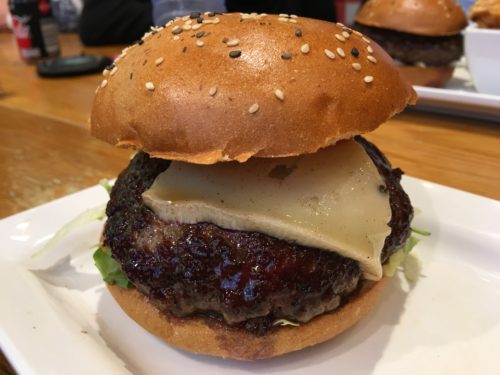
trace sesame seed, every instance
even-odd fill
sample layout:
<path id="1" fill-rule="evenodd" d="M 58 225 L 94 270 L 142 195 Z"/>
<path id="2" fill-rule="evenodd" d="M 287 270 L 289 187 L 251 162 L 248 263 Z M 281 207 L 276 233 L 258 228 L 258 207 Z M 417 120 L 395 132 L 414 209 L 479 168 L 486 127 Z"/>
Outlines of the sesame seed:
<path id="1" fill-rule="evenodd" d="M 331 50 L 327 49 L 325 49 L 324 52 L 326 56 L 330 59 L 335 59 L 335 55 Z"/>
<path id="2" fill-rule="evenodd" d="M 281 56 L 282 59 L 287 60 L 291 59 L 292 58 L 292 54 L 290 52 L 286 51 L 287 52 L 283 52 Z"/>
<path id="3" fill-rule="evenodd" d="M 205 34 L 205 32 L 204 31 L 200 31 L 196 33 L 195 36 L 196 38 L 200 38 L 204 36 Z"/>
<path id="4" fill-rule="evenodd" d="M 172 30 L 172 34 L 177 35 L 183 32 L 183 30 L 180 26 L 176 25 Z"/>
<path id="5" fill-rule="evenodd" d="M 367 50 L 369 53 L 373 53 L 374 51 L 372 47 L 371 46 L 367 46 Z"/>
<path id="6" fill-rule="evenodd" d="M 145 88 L 150 91 L 154 91 L 155 88 L 153 83 L 151 82 L 146 82 L 145 84 Z"/>
<path id="7" fill-rule="evenodd" d="M 212 96 L 214 96 L 217 92 L 217 86 L 214 86 L 210 87 L 209 91 L 209 95 Z"/>
<path id="8" fill-rule="evenodd" d="M 197 46 L 199 47 L 203 47 L 205 43 L 201 40 L 197 40 L 196 43 Z"/>
<path id="9" fill-rule="evenodd" d="M 190 18 L 193 19 L 195 19 L 201 16 L 201 13 L 199 12 L 191 12 L 190 14 Z"/>
<path id="10" fill-rule="evenodd" d="M 164 58 L 162 57 L 158 58 L 155 60 L 155 65 L 158 66 L 164 61 Z"/>
<path id="11" fill-rule="evenodd" d="M 305 43 L 307 44 L 303 44 L 300 49 L 303 54 L 305 54 L 309 53 L 310 49 L 310 48 L 309 44 Z"/>
<path id="12" fill-rule="evenodd" d="M 353 33 L 359 37 L 361 37 L 364 35 L 362 33 L 356 30 L 353 30 Z"/>
<path id="13" fill-rule="evenodd" d="M 115 73 L 116 75 L 116 73 L 118 69 L 119 68 L 115 67 L 111 70 L 110 74 L 112 77 Z"/>
<path id="14" fill-rule="evenodd" d="M 369 61 L 375 64 L 377 63 L 377 61 L 375 57 L 370 55 L 368 55 L 367 58 Z"/>
<path id="15" fill-rule="evenodd" d="M 217 24 L 220 23 L 220 19 L 219 18 L 215 18 L 213 22 L 213 24 Z"/>
<path id="16" fill-rule="evenodd" d="M 237 58 L 241 56 L 241 51 L 239 50 L 234 50 L 229 52 L 229 56 L 232 58 Z"/>
<path id="17" fill-rule="evenodd" d="M 184 46 L 182 49 L 182 53 L 185 53 L 187 50 L 187 46 Z"/>
<path id="18" fill-rule="evenodd" d="M 342 28 L 346 26 L 342 23 L 338 22 L 335 24 L 339 27 L 343 27 Z"/>
<path id="19" fill-rule="evenodd" d="M 215 13 L 213 12 L 206 12 L 205 14 L 209 17 L 214 17 L 215 15 Z"/>
<path id="20" fill-rule="evenodd" d="M 342 42 L 345 42 L 345 38 L 341 35 L 337 34 L 335 34 L 336 39 Z"/>
<path id="21" fill-rule="evenodd" d="M 338 47 L 336 50 L 339 55 L 343 58 L 345 58 L 346 55 L 345 54 L 344 50 L 342 48 Z"/>
<path id="22" fill-rule="evenodd" d="M 173 24 L 173 20 L 168 21 L 165 25 L 165 27 L 168 27 L 172 25 Z"/>
<path id="23" fill-rule="evenodd" d="M 290 20 L 287 18 L 281 18 L 281 17 L 277 19 L 281 22 L 287 22 Z"/>
<path id="24" fill-rule="evenodd" d="M 291 13 L 290 18 L 295 19 L 299 18 L 298 17 L 297 15 L 293 14 L 292 15 Z"/>
<path id="25" fill-rule="evenodd" d="M 290 16 L 288 14 L 281 13 L 280 12 L 279 17 L 285 18 L 288 18 Z"/>
<path id="26" fill-rule="evenodd" d="M 351 53 L 354 57 L 358 57 L 359 55 L 359 50 L 357 48 L 353 48 L 351 49 Z"/>
<path id="27" fill-rule="evenodd" d="M 133 76 L 133 72 L 130 72 L 129 76 L 129 80 L 132 80 Z"/>
<path id="28" fill-rule="evenodd" d="M 343 31 L 342 34 L 343 37 L 347 39 L 351 36 L 350 35 L 347 31 Z"/>
<path id="29" fill-rule="evenodd" d="M 142 39 L 141 39 L 136 43 L 139 45 L 140 45 L 144 44 L 144 40 Z"/>
<path id="30" fill-rule="evenodd" d="M 109 75 L 109 71 L 108 69 L 104 69 L 102 73 L 103 77 L 107 77 Z"/>
<path id="31" fill-rule="evenodd" d="M 226 42 L 226 45 L 229 47 L 233 47 L 238 45 L 239 44 L 239 40 L 237 39 L 231 39 Z"/>
<path id="32" fill-rule="evenodd" d="M 278 89 L 277 88 L 274 92 L 275 96 L 280 100 L 283 101 L 284 99 L 284 94 L 282 90 Z"/>
<path id="33" fill-rule="evenodd" d="M 180 39 L 179 35 L 175 35 L 173 38 L 173 40 L 177 40 L 176 41 Z"/>
<path id="34" fill-rule="evenodd" d="M 352 66 L 354 70 L 359 71 L 361 70 L 361 64 L 357 63 L 353 63 Z"/>
<path id="35" fill-rule="evenodd" d="M 202 17 L 200 17 L 196 19 L 197 24 L 202 24 L 204 20 Z"/>
<path id="36" fill-rule="evenodd" d="M 295 31 L 295 36 L 298 37 L 302 37 L 303 33 L 301 29 L 299 28 L 298 27 Z"/>
<path id="37" fill-rule="evenodd" d="M 187 21 L 184 23 L 187 25 L 192 25 L 193 20 L 191 19 Z"/>
<path id="38" fill-rule="evenodd" d="M 101 88 L 107 87 L 106 86 L 108 83 L 108 79 L 107 81 L 106 79 L 102 81 L 100 87 L 101 85 Z"/>
<path id="39" fill-rule="evenodd" d="M 297 23 L 297 20 L 292 18 L 290 18 L 289 21 L 291 23 Z"/>
<path id="40" fill-rule="evenodd" d="M 188 31 L 186 30 L 191 30 L 192 26 L 187 24 L 183 25 L 182 29 Z"/>
<path id="41" fill-rule="evenodd" d="M 255 103 L 251 105 L 248 110 L 249 113 L 252 114 L 256 113 L 259 109 L 259 105 L 256 103 Z"/>
<path id="42" fill-rule="evenodd" d="M 371 41 L 365 37 L 363 35 L 362 40 L 363 40 L 367 43 L 371 43 Z"/>
<path id="43" fill-rule="evenodd" d="M 200 23 L 198 23 L 192 26 L 192 30 L 197 30 L 202 27 L 202 24 Z"/>
<path id="44" fill-rule="evenodd" d="M 364 80 L 365 83 L 369 83 L 373 82 L 374 78 L 373 76 L 365 76 L 363 80 Z"/>
<path id="45" fill-rule="evenodd" d="M 353 30 L 347 27 L 344 27 L 343 30 L 345 32 L 349 34 L 349 35 L 353 33 Z"/>

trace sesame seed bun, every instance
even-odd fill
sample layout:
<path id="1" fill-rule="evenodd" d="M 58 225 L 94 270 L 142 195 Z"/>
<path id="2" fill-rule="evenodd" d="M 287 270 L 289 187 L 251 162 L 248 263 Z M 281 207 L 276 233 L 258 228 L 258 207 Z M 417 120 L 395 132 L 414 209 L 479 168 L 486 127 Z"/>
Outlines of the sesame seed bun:
<path id="1" fill-rule="evenodd" d="M 225 14 L 205 17 L 202 24 L 184 17 L 161 29 L 156 29 L 137 44 L 127 49 L 105 75 L 97 90 L 91 116 L 91 131 L 93 135 L 115 145 L 140 149 L 156 157 L 206 164 L 230 160 L 245 161 L 251 157 L 280 157 L 309 153 L 355 135 L 369 132 L 416 100 L 416 93 L 401 77 L 393 61 L 376 43 L 343 26 L 312 19 L 263 15 Z M 368 45 L 374 50 L 367 52 Z"/>
<path id="2" fill-rule="evenodd" d="M 364 6 L 360 9 L 355 18 L 357 22 L 369 26 L 426 36 L 445 36 L 458 34 L 467 24 L 466 16 L 460 5 L 454 0 L 368 0 Z"/>
<path id="3" fill-rule="evenodd" d="M 385 278 L 375 283 L 371 283 L 362 290 L 355 299 L 332 312 L 323 314 L 309 322 L 296 327 L 284 326 L 273 332 L 261 336 L 257 336 L 242 330 L 236 329 L 220 323 L 207 323 L 203 318 L 191 318 L 181 319 L 161 314 L 158 309 L 148 302 L 147 298 L 135 289 L 124 289 L 114 285 L 108 285 L 109 290 L 122 309 L 135 321 L 151 333 L 161 338 L 170 344 L 182 349 L 195 353 L 240 360 L 254 360 L 270 358 L 305 348 L 328 340 L 336 336 L 352 326 L 364 317 L 376 306 L 387 280 Z"/>
<path id="4" fill-rule="evenodd" d="M 487 28 L 500 29 L 500 0 L 477 0 L 471 7 L 469 10 L 469 14 L 472 21 L 476 22 L 480 28 Z"/>

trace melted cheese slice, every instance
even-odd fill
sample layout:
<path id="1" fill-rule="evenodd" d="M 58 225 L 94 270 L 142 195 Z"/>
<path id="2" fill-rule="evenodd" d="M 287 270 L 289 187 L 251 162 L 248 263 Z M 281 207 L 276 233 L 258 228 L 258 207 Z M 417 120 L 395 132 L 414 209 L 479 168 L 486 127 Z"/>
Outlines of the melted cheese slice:
<path id="1" fill-rule="evenodd" d="M 385 239 L 390 232 L 389 223 L 391 216 L 388 194 L 379 192 L 379 186 L 385 184 L 372 161 L 361 146 L 354 141 L 345 141 L 316 153 L 294 157 L 270 159 L 252 159 L 244 163 L 229 162 L 212 165 L 199 165 L 173 161 L 169 168 L 158 176 L 150 189 L 143 194 L 144 201 L 161 219 L 191 224 L 201 222 L 209 222 L 227 229 L 262 232 L 271 236 L 303 245 L 336 252 L 359 262 L 366 278 L 376 280 L 382 277 L 380 257 Z"/>

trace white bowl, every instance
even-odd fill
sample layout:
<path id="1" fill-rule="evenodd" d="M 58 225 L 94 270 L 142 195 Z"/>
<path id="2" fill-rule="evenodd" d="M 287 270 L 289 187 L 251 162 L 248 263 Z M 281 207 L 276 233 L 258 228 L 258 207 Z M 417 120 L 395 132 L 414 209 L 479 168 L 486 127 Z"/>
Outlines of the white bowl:
<path id="1" fill-rule="evenodd" d="M 500 95 L 500 29 L 483 29 L 479 28 L 474 24 L 470 24 L 465 31 L 465 53 L 469 70 L 476 88 L 479 92 L 496 95 Z"/>

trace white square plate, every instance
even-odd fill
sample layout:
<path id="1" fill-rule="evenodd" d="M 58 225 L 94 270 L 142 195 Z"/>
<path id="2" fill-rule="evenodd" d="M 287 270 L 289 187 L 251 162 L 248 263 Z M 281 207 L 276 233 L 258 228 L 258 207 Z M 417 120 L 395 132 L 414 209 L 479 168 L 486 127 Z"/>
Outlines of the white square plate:
<path id="1" fill-rule="evenodd" d="M 18 372 L 22 374 L 212 374 L 238 374 L 261 373 L 286 374 L 444 374 L 497 374 L 500 364 L 498 344 L 500 340 L 500 202 L 405 176 L 403 183 L 413 202 L 421 211 L 414 221 L 415 227 L 431 231 L 433 236 L 424 239 L 415 249 L 423 264 L 421 276 L 415 286 L 409 286 L 400 275 L 392 279 L 382 298 L 382 302 L 370 316 L 331 342 L 275 359 L 253 363 L 245 363 L 193 355 L 170 347 L 141 329 L 122 312 L 106 290 L 93 264 L 91 248 L 98 240 L 102 224 L 97 222 L 77 230 L 66 238 L 51 252 L 33 260 L 30 255 L 60 227 L 85 209 L 102 204 L 108 198 L 101 187 L 94 187 L 0 221 L 2 244 L 0 252 L 0 345 Z"/>

